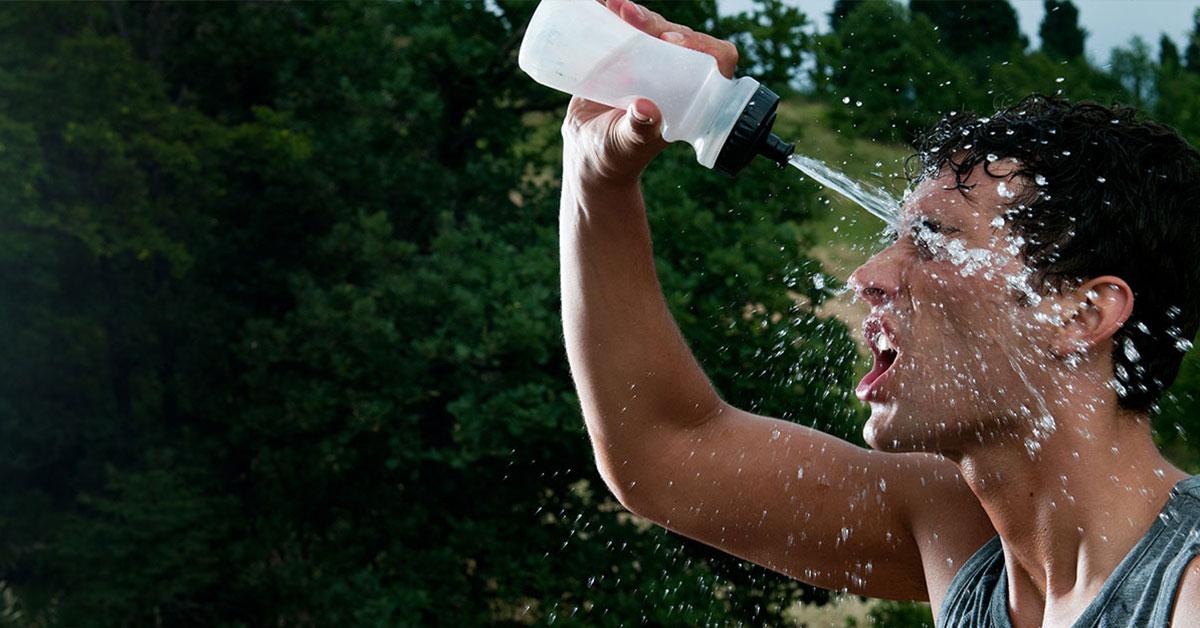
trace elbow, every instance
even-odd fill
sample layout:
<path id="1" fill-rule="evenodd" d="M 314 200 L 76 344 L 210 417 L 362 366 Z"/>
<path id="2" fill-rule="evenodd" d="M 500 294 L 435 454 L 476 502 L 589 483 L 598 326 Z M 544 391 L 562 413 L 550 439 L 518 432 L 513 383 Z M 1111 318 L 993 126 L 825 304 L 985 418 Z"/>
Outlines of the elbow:
<path id="1" fill-rule="evenodd" d="M 686 414 L 676 411 L 649 414 L 656 417 L 671 416 L 671 421 L 639 421 L 632 418 L 628 424 L 615 425 L 594 420 L 594 416 L 587 417 L 596 465 L 605 485 L 620 504 L 632 513 L 657 522 L 664 521 L 678 505 L 679 493 L 676 482 L 682 478 L 702 434 L 711 427 L 711 422 L 719 418 L 729 406 L 715 397 L 709 403 L 685 404 L 694 410 Z"/>
<path id="2" fill-rule="evenodd" d="M 644 490 L 639 490 L 637 473 L 630 473 L 628 460 L 616 462 L 603 456 L 597 455 L 596 462 L 600 475 L 605 485 L 614 498 L 626 509 L 636 513 L 638 498 Z"/>
<path id="3" fill-rule="evenodd" d="M 627 459 L 615 460 L 597 455 L 596 461 L 601 477 L 612 496 L 627 510 L 633 514 L 657 522 L 661 522 L 666 494 L 661 489 L 670 485 L 669 479 L 656 464 L 639 463 L 634 460 Z"/>
<path id="4" fill-rule="evenodd" d="M 610 481 L 606 479 L 606 484 L 617 501 L 624 509 L 633 514 L 660 524 L 664 520 L 660 515 L 661 508 L 654 495 L 642 487 L 635 481 L 623 484 Z"/>

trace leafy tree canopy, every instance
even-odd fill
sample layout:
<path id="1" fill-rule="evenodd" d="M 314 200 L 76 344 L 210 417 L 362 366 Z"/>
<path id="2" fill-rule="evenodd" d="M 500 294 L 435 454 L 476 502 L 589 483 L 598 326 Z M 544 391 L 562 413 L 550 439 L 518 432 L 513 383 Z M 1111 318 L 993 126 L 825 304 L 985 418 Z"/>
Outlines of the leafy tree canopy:
<path id="1" fill-rule="evenodd" d="M 1071 0 L 1044 0 L 1045 15 L 1039 29 L 1039 36 L 1042 43 L 1041 50 L 1054 59 L 1070 60 L 1081 58 L 1084 53 L 1084 43 L 1087 33 L 1078 23 L 1079 10 Z"/>
<path id="2" fill-rule="evenodd" d="M 1016 11 L 1008 0 L 958 1 L 932 0 L 910 0 L 910 10 L 926 15 L 934 25 L 940 35 L 939 40 L 957 60 L 973 68 L 984 68 L 991 63 L 1009 58 L 1013 50 L 1024 50 L 1028 43 L 1019 28 Z"/>

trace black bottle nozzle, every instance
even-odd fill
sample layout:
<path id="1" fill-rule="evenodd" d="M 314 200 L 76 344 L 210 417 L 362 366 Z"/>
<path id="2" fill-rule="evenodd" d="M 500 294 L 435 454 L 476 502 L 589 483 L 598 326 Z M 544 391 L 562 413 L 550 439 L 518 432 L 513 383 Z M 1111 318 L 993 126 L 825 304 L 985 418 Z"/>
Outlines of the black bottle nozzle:
<path id="1" fill-rule="evenodd" d="M 784 142 L 770 131 L 775 121 L 779 96 L 761 84 L 754 95 L 747 104 L 731 130 L 727 139 L 718 156 L 713 169 L 728 176 L 733 177 L 749 163 L 756 154 L 762 154 L 783 168 L 794 150 L 794 144 Z"/>
<path id="2" fill-rule="evenodd" d="M 775 162 L 780 169 L 784 168 L 788 163 L 789 158 L 793 154 L 795 147 L 795 143 L 787 143 L 771 132 L 760 149 L 760 154 Z"/>

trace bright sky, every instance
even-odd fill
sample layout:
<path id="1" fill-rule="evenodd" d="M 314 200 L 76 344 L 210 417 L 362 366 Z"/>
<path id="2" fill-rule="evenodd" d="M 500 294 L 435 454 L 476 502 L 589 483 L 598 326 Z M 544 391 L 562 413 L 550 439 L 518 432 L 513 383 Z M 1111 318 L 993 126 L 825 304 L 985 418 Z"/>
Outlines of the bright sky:
<path id="1" fill-rule="evenodd" d="M 1186 37 L 1193 22 L 1193 14 L 1200 6 L 1200 0 L 1073 0 L 1080 11 L 1080 23 L 1088 33 L 1085 43 L 1087 54 L 1095 64 L 1103 66 L 1107 64 L 1112 48 L 1127 45 L 1131 37 L 1139 34 L 1148 44 L 1157 59 L 1159 37 L 1164 32 L 1173 39 L 1182 54 L 1187 44 Z M 1042 0 L 1009 0 L 1018 12 L 1021 28 L 1033 48 L 1040 47 L 1038 29 L 1044 13 Z M 828 30 L 828 16 L 834 0 L 785 0 L 790 4 L 800 7 L 820 31 Z M 736 13 L 753 7 L 752 0 L 717 0 L 721 13 Z"/>

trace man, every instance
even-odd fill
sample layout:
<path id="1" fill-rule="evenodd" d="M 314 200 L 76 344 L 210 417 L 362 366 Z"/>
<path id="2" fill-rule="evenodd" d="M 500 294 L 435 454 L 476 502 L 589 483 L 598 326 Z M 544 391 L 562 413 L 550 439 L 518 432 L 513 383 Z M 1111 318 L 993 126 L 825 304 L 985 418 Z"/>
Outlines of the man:
<path id="1" fill-rule="evenodd" d="M 939 626 L 1197 626 L 1200 618 L 1200 483 L 1163 459 L 1151 439 L 1147 411 L 1174 377 L 1197 326 L 1200 267 L 1192 241 L 1200 229 L 1200 155 L 1164 126 L 1133 121 L 1131 112 L 1036 97 L 989 119 L 952 118 L 939 125 L 921 145 L 918 184 L 902 206 L 895 242 L 852 274 L 851 285 L 872 310 L 863 328 L 876 362 L 856 391 L 873 411 L 863 433 L 874 450 L 865 450 L 811 429 L 743 412 L 720 400 L 685 344 L 667 309 L 655 275 L 638 175 L 663 146 L 656 107 L 642 99 L 623 112 L 576 98 L 566 118 L 561 233 L 563 312 L 568 353 L 600 471 L 625 507 L 680 533 L 817 586 L 880 598 L 931 601 Z M 626 0 L 608 0 L 609 9 L 653 36 L 711 54 L 728 77 L 738 58 L 732 45 L 674 24 Z"/>

